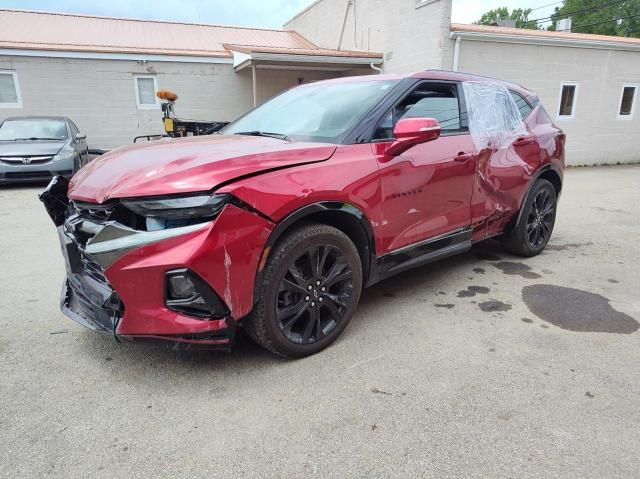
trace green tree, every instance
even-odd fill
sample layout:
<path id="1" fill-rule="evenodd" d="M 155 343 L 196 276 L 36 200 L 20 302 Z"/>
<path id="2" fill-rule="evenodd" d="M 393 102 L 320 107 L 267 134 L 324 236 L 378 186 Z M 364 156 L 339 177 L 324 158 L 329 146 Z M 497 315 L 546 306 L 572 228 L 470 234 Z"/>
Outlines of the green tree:
<path id="1" fill-rule="evenodd" d="M 564 18 L 572 18 L 572 24 L 571 30 L 575 32 L 640 38 L 640 0 L 625 0 L 621 1 L 611 0 L 564 0 L 562 6 L 555 9 L 555 13 L 551 15 L 551 24 L 546 29 L 551 30 L 556 30 L 558 20 Z"/>
<path id="2" fill-rule="evenodd" d="M 533 11 L 530 9 L 513 9 L 510 13 L 508 7 L 501 7 L 489 11 L 483 14 L 479 20 L 473 23 L 481 25 L 491 25 L 497 23 L 498 20 L 515 20 L 516 24 L 516 28 L 537 29 L 539 28 L 537 23 L 529 20 L 529 14 Z"/>

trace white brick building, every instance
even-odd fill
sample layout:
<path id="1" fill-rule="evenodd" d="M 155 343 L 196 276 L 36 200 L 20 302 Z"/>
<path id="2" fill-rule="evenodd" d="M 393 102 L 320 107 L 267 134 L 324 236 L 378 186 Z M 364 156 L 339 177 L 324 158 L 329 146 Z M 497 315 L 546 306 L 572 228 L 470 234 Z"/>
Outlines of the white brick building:
<path id="1" fill-rule="evenodd" d="M 321 47 L 374 50 L 384 54 L 383 72 L 387 73 L 404 72 L 435 68 L 449 69 L 491 76 L 520 83 L 538 93 L 543 103 L 556 123 L 567 132 L 567 161 L 573 164 L 611 163 L 640 161 L 640 155 L 634 141 L 640 132 L 640 118 L 636 106 L 640 81 L 640 39 L 559 32 L 534 31 L 522 29 L 451 24 L 451 0 L 318 0 L 287 23 L 284 28 L 295 30 Z"/>
<path id="2" fill-rule="evenodd" d="M 344 75 L 366 74 L 383 61 L 380 54 L 362 51 L 350 51 L 319 48 L 298 34 L 290 31 L 187 24 L 7 10 L 0 10 L 0 120 L 10 116 L 27 115 L 60 115 L 70 117 L 87 136 L 90 147 L 107 149 L 131 142 L 135 136 L 162 132 L 161 111 L 153 93 L 159 88 L 174 90 L 179 96 L 175 111 L 179 117 L 203 120 L 230 121 L 278 92 L 300 83 Z"/>
<path id="3" fill-rule="evenodd" d="M 567 160 L 573 164 L 631 162 L 640 160 L 633 140 L 640 130 L 640 114 L 636 110 L 640 80 L 640 39 L 456 24 L 451 24 L 451 0 L 318 0 L 285 24 L 284 30 L 257 29 L 0 10 L 0 119 L 14 115 L 63 115 L 71 117 L 86 135 L 92 148 L 110 148 L 131 141 L 134 136 L 161 132 L 160 112 L 152 92 L 158 88 L 175 90 L 180 96 L 175 109 L 179 117 L 206 120 L 230 121 L 276 93 L 299 83 L 345 75 L 378 73 L 402 73 L 433 68 L 451 69 L 512 80 L 536 91 L 552 117 L 567 133 Z"/>

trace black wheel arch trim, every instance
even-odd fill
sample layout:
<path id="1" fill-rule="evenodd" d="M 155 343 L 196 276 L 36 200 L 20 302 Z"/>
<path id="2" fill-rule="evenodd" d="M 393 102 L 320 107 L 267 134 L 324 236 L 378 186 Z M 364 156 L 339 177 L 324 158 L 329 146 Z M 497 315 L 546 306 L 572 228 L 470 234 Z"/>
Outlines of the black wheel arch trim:
<path id="1" fill-rule="evenodd" d="M 543 166 L 532 175 L 527 191 L 523 197 L 518 209 L 517 215 L 514 215 L 505 229 L 504 233 L 509 233 L 519 222 L 523 213 L 523 207 L 528 199 L 535 184 L 540 177 L 547 172 L 551 171 L 557 175 L 560 185 L 562 185 L 562 180 L 563 176 L 560 169 L 556 166 L 550 163 Z"/>
<path id="2" fill-rule="evenodd" d="M 273 247 L 286 231 L 295 224 L 320 213 L 332 212 L 343 215 L 348 215 L 360 225 L 363 235 L 366 240 L 366 251 L 358 251 L 363 260 L 363 286 L 368 283 L 372 268 L 376 261 L 375 244 L 373 229 L 369 220 L 362 210 L 350 203 L 340 201 L 326 200 L 306 205 L 289 214 L 277 224 L 269 236 L 263 248 L 255 278 L 253 300 L 254 305 L 258 300 L 259 288 L 263 277 L 264 267 Z"/>

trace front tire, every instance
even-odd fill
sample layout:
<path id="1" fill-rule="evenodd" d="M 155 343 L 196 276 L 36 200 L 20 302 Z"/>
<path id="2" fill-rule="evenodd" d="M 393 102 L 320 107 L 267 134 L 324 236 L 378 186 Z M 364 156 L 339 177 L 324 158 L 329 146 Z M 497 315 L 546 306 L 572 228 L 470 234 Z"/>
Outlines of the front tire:
<path id="1" fill-rule="evenodd" d="M 546 246 L 551 236 L 555 222 L 557 203 L 557 197 L 555 189 L 549 181 L 540 178 L 534 185 L 523 206 L 522 213 L 515 228 L 502 239 L 502 243 L 505 250 L 513 254 L 526 257 L 531 257 L 539 254 Z"/>
<path id="2" fill-rule="evenodd" d="M 260 286 L 258 301 L 251 315 L 245 322 L 245 329 L 256 342 L 275 354 L 285 357 L 303 357 L 314 354 L 329 346 L 345 329 L 356 308 L 362 288 L 362 268 L 359 254 L 354 244 L 342 231 L 324 224 L 307 224 L 290 232 L 276 244 L 268 259 Z"/>

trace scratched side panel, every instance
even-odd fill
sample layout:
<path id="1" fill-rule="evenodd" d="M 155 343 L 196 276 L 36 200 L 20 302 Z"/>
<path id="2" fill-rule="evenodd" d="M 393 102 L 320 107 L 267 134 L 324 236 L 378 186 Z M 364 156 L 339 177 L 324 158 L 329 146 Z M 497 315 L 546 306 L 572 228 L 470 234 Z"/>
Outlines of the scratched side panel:
<path id="1" fill-rule="evenodd" d="M 377 161 L 373 155 L 369 144 L 339 146 L 333 156 L 328 160 L 321 163 L 304 165 L 238 181 L 222 188 L 219 192 L 228 192 L 255 208 L 272 219 L 277 223 L 293 212 L 307 205 L 323 201 L 343 201 L 349 203 L 363 211 L 374 231 L 376 250 L 380 251 L 381 192 Z"/>
<path id="2" fill-rule="evenodd" d="M 476 241 L 500 234 L 513 215 L 518 211 L 530 184 L 532 176 L 541 168 L 553 160 L 558 161 L 564 155 L 558 149 L 556 138 L 558 130 L 550 121 L 544 112 L 537 107 L 526 119 L 527 134 L 534 138 L 535 142 L 522 146 L 511 146 L 500 150 L 485 148 L 478 155 L 478 165 L 471 206 L 473 233 L 472 239 Z"/>

